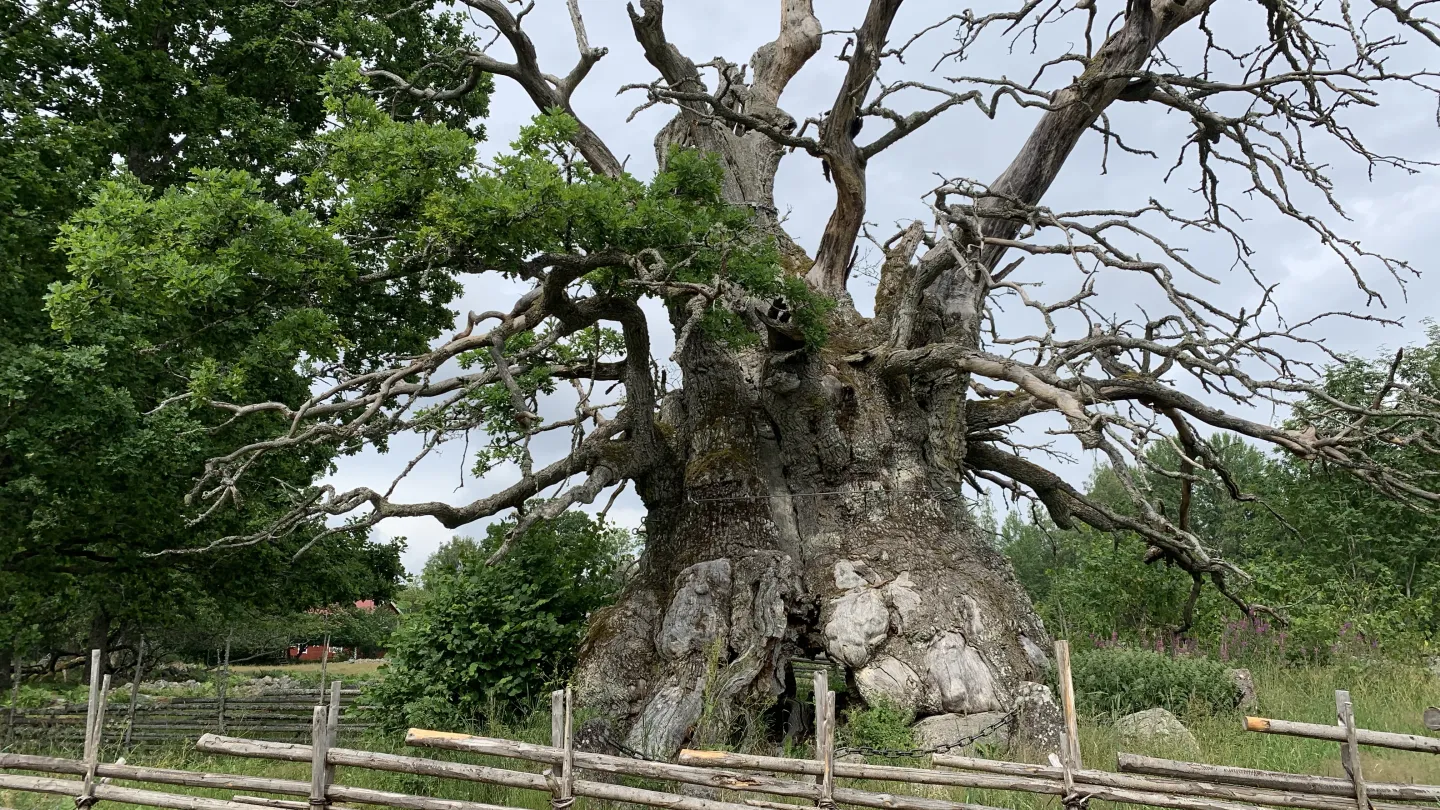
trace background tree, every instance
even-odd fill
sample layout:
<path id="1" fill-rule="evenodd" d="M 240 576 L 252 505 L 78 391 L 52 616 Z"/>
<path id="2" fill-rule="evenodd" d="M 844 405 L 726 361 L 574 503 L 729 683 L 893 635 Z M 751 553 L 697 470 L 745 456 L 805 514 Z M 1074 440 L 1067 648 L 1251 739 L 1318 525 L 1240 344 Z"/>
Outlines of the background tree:
<path id="1" fill-rule="evenodd" d="M 1223 478 L 1203 469 L 1188 488 L 1164 472 L 1180 466 L 1173 447 L 1155 444 L 1137 478 L 1164 512 L 1175 515 L 1188 500 L 1191 524 L 1230 560 L 1256 577 L 1245 589 L 1252 598 L 1278 609 L 1284 625 L 1262 615 L 1262 625 L 1271 625 L 1270 639 L 1256 639 L 1264 654 L 1297 659 L 1325 659 L 1344 636 L 1365 638 L 1394 651 L 1418 650 L 1440 630 L 1436 609 L 1440 575 L 1433 538 L 1439 527 L 1433 514 L 1418 514 L 1321 460 L 1266 455 L 1252 445 L 1221 435 L 1209 443 L 1234 484 L 1254 499 L 1235 500 Z M 1012 513 L 1001 529 L 1001 543 L 1050 628 L 1073 638 L 1171 644 L 1182 634 L 1223 658 L 1241 654 L 1233 615 L 1217 594 L 1202 594 L 1166 568 L 1161 558 L 1137 558 L 1131 545 L 1085 527 L 1062 531 L 1042 515 L 1026 520 Z M 1429 343 L 1380 359 L 1347 358 L 1325 370 L 1322 392 L 1297 404 L 1291 428 L 1324 421 L 1331 397 L 1356 399 L 1362 391 L 1381 391 L 1388 377 L 1430 397 L 1440 382 L 1440 332 L 1431 326 Z M 1436 476 L 1435 460 L 1420 439 L 1393 424 L 1361 445 L 1365 452 L 1386 456 L 1385 462 L 1423 482 Z M 1108 469 L 1096 468 L 1086 496 L 1122 513 L 1131 510 L 1124 492 Z"/>
<path id="2" fill-rule="evenodd" d="M 1326 138 L 1372 167 L 1420 170 L 1420 165 L 1366 148 L 1349 122 L 1390 99 L 1386 87 L 1433 97 L 1429 75 L 1392 69 L 1392 52 L 1423 63 L 1437 34 L 1415 10 L 1379 0 L 1362 15 L 1345 5 L 1272 2 L 1238 10 L 1246 24 L 1211 27 L 1212 0 L 1143 0 L 1105 11 L 1029 3 L 991 14 L 962 13 L 914 31 L 892 31 L 902 0 L 872 0 L 840 52 L 846 68 L 829 109 L 804 121 L 779 106 L 786 84 L 821 50 L 823 30 L 809 0 L 781 0 L 781 31 L 742 67 L 723 58 L 701 63 L 667 40 L 662 0 L 643 0 L 629 11 L 635 38 L 659 77 L 634 89 L 677 114 L 656 136 L 659 174 L 642 183 L 574 112 L 573 96 L 605 49 L 591 46 L 577 2 L 569 3 L 580 59 L 569 70 L 546 72 L 516 12 L 499 0 L 464 0 L 514 57 L 466 49 L 454 74 L 393 79 L 364 58 L 337 63 L 330 154 L 304 183 L 317 234 L 297 229 L 294 238 L 345 250 L 361 278 L 449 279 L 487 273 L 529 285 L 511 304 L 470 316 L 424 351 L 375 352 L 375 363 L 313 366 L 310 394 L 256 402 L 208 384 L 242 354 L 197 360 L 175 385 L 252 425 L 273 418 L 281 428 L 212 460 L 194 491 L 209 514 L 244 500 L 256 464 L 315 444 L 346 448 L 412 430 L 425 449 L 484 433 L 476 474 L 513 462 L 518 481 L 467 503 L 402 501 L 391 488 L 321 486 L 299 493 L 286 520 L 205 545 L 210 551 L 277 540 L 311 519 L 353 514 L 362 526 L 391 517 L 431 516 L 450 528 L 514 510 L 517 521 L 493 556 L 523 547 L 527 529 L 632 481 L 647 510 L 643 558 L 619 602 L 594 620 L 575 678 L 583 700 L 653 755 L 726 737 L 740 712 L 769 705 L 786 689 L 786 659 L 823 653 L 846 669 L 861 696 L 925 714 L 1005 709 L 1020 682 L 1042 677 L 1047 636 L 1004 558 L 976 528 L 961 488 L 986 482 L 1041 502 L 1057 526 L 1134 533 L 1147 549 L 1253 614 L 1235 588 L 1246 575 L 1198 533 L 1189 511 L 1163 512 L 1140 481 L 1146 470 L 1192 485 L 1199 469 L 1230 477 L 1206 431 L 1234 433 L 1351 475 L 1389 499 L 1426 507 L 1440 498 L 1420 473 L 1371 448 L 1398 431 L 1425 452 L 1434 446 L 1436 399 L 1402 378 L 1368 380 L 1339 398 L 1295 349 L 1325 357 L 1315 326 L 1369 315 L 1341 312 L 1293 325 L 1278 316 L 1268 287 L 1257 281 L 1256 306 L 1228 309 L 1205 291 L 1220 271 L 1166 240 L 1184 228 L 1234 249 L 1223 262 L 1259 280 L 1230 189 L 1243 190 L 1309 231 L 1373 301 L 1369 277 L 1409 272 L 1301 207 L 1296 188 L 1338 208 L 1311 144 Z M 1034 130 L 996 178 L 950 177 L 925 199 L 926 215 L 885 240 L 873 318 L 860 315 L 847 291 L 866 217 L 867 167 L 876 156 L 952 108 L 997 116 L 1014 104 L 1038 111 Z M 1166 206 L 1145 187 L 1131 210 L 1051 210 L 1041 200 L 1086 133 L 1127 150 L 1108 114 L 1120 102 L 1194 121 L 1194 134 L 1174 145 L 1204 204 Z M 359 83 L 376 77 L 419 99 L 464 96 L 478 70 L 516 81 L 544 115 L 493 165 L 475 160 L 462 132 L 387 115 Z M 60 325 L 107 322 L 157 307 L 142 254 L 123 222 L 99 222 L 69 258 L 82 272 L 51 295 Z M 955 57 L 1002 30 L 1086 49 L 1049 54 L 1034 81 L 947 74 L 945 83 L 887 79 L 914 44 L 937 30 L 955 33 Z M 837 201 L 812 260 L 783 232 L 773 194 L 777 166 L 794 151 L 819 160 Z M 1038 423 L 1107 464 L 1129 510 L 1112 509 L 1043 467 L 1025 429 Z M 1120 274 L 1153 284 L 1139 305 L 1110 316 L 1096 296 Z M 1250 414 L 1312 395 L 1326 419 L 1287 428 Z M 222 257 L 235 244 L 230 229 L 195 219 L 183 241 Z M 576 391 L 572 415 L 541 414 L 541 403 L 567 383 Z M 673 375 L 652 358 L 652 328 L 674 335 Z M 1156 441 L 1173 445 L 1179 463 L 1167 470 L 1146 452 Z M 168 200 L 135 196 L 133 219 Z M 639 299 L 658 299 L 667 316 L 652 320 Z M 1193 48 L 1165 50 L 1172 37 L 1188 37 Z"/>
<path id="3" fill-rule="evenodd" d="M 432 55 L 467 44 L 456 17 L 407 12 L 403 2 L 306 3 L 302 7 L 240 0 L 201 4 L 163 1 L 81 4 L 0 2 L 0 247 L 0 514 L 0 645 L 10 652 L 12 638 L 32 652 L 107 646 L 122 633 L 132 645 L 143 622 L 164 625 L 246 596 L 254 609 L 270 609 L 271 587 L 300 601 L 316 595 L 284 569 L 316 531 L 307 525 L 291 542 L 202 560 L 146 556 L 212 535 L 255 530 L 330 463 L 333 447 L 286 453 L 254 470 L 266 482 L 248 492 L 249 513 L 196 528 L 184 518 L 184 499 L 205 458 L 273 431 L 278 424 L 224 427 L 225 416 L 183 405 L 156 412 L 174 393 L 175 374 L 202 356 L 226 364 L 227 394 L 257 398 L 302 396 L 309 375 L 254 351 L 237 358 L 240 334 L 326 358 L 337 339 L 355 344 L 355 353 L 422 350 L 412 330 L 450 319 L 444 307 L 456 288 L 448 279 L 389 287 L 355 282 L 343 250 L 294 242 L 296 185 L 285 180 L 316 160 L 310 140 L 326 121 L 321 90 L 328 59 L 295 43 L 323 36 L 402 76 L 430 66 Z M 204 194 L 173 194 L 159 216 L 219 223 L 251 244 L 207 264 L 189 263 L 151 311 L 55 330 L 43 302 L 49 286 L 69 277 L 66 252 L 107 251 L 108 244 L 84 241 L 100 220 L 163 249 L 153 260 L 174 269 L 207 246 L 182 243 L 174 222 L 130 218 L 142 188 L 164 191 L 191 180 L 194 171 L 209 179 Z M 446 104 L 392 96 L 389 109 L 396 117 L 443 120 L 473 134 L 489 88 L 478 76 L 470 94 Z M 325 570 L 358 564 L 393 589 L 397 551 L 336 536 L 310 564 Z M 69 626 L 84 609 L 87 638 L 31 639 L 34 628 Z M 348 315 L 355 339 L 313 317 L 317 305 Z M 251 272 L 248 300 L 222 279 Z M 92 198 L 119 165 L 130 179 Z M 91 203 L 87 218 L 61 237 L 65 222 Z M 378 595 L 372 581 L 347 597 Z M 329 327 L 323 349 L 313 338 Z"/>

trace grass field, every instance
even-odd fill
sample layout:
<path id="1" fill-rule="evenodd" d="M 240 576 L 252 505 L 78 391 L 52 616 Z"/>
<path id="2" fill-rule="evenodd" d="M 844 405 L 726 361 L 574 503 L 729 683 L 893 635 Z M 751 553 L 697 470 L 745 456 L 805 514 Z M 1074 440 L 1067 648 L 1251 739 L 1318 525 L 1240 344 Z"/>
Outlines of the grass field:
<path id="1" fill-rule="evenodd" d="M 1357 664 L 1322 668 L 1257 670 L 1255 674 L 1261 705 L 1254 713 L 1269 717 L 1323 723 L 1334 723 L 1334 689 L 1350 689 L 1359 723 L 1365 728 L 1424 734 L 1420 715 L 1427 705 L 1440 705 L 1440 679 L 1421 669 L 1385 664 Z M 1201 746 L 1201 760 L 1214 763 L 1311 774 L 1341 775 L 1336 744 L 1243 732 L 1239 712 L 1185 718 Z M 543 794 L 466 783 L 342 768 L 336 778 L 340 783 L 407 793 L 542 810 L 549 805 Z M 309 765 L 202 755 L 187 749 L 130 752 L 128 763 L 303 780 L 309 779 Z M 1440 784 L 1440 756 L 1366 748 L 1362 760 L 1368 780 Z M 1092 718 L 1081 723 L 1082 752 L 1087 767 L 1113 769 L 1118 750 L 1165 756 L 1176 752 L 1124 748 L 1109 724 Z M 1054 799 L 1009 792 L 915 787 L 919 795 L 1018 810 L 1060 807 Z M 0 806 L 25 810 L 57 810 L 74 807 L 70 799 L 0 790 Z M 527 726 L 491 729 L 492 735 L 543 743 L 548 735 L 548 719 L 539 717 Z M 395 738 L 342 740 L 342 746 L 403 752 Z M 521 763 L 413 750 L 408 753 L 518 768 L 530 767 Z M 135 785 L 141 787 L 228 799 L 234 792 Z M 869 788 L 896 793 L 912 788 L 894 783 L 876 783 Z M 1095 802 L 1095 810 L 1107 810 L 1113 806 Z M 57 755 L 78 756 L 72 750 Z"/>

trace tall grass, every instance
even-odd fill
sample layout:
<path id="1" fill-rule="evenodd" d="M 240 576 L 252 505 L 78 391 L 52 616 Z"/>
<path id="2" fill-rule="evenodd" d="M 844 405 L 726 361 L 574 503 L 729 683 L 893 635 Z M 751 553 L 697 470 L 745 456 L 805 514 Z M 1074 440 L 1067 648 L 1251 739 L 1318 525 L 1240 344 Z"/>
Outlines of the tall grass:
<path id="1" fill-rule="evenodd" d="M 1334 723 L 1334 689 L 1349 689 L 1362 728 L 1425 734 L 1420 716 L 1427 705 L 1440 705 L 1440 679 L 1419 668 L 1379 662 L 1358 662 L 1331 666 L 1301 668 L 1265 667 L 1254 672 L 1261 705 L 1251 713 L 1275 718 L 1324 723 Z M 1312 774 L 1341 775 L 1337 744 L 1243 732 L 1240 712 L 1208 712 L 1200 707 L 1184 717 L 1199 743 L 1203 762 Z M 537 810 L 549 807 L 545 794 L 453 781 L 341 767 L 336 780 L 349 785 Z M 309 779 L 309 765 L 204 755 L 187 748 L 136 750 L 126 755 L 128 763 L 247 775 L 260 775 L 305 781 Z M 1366 748 L 1361 759 L 1369 780 L 1440 784 L 1440 756 Z M 876 782 L 870 788 L 893 793 L 903 792 L 1018 810 L 1060 807 L 1056 799 L 1012 792 L 931 788 Z M 1087 767 L 1113 769 L 1117 750 L 1166 756 L 1170 751 L 1126 748 L 1105 718 L 1086 718 L 1081 723 L 1081 750 Z M 71 799 L 0 790 L 0 806 L 24 810 L 69 810 Z M 549 718 L 539 715 L 526 724 L 489 727 L 487 735 L 536 742 L 548 740 Z M 533 770 L 538 769 L 526 763 L 428 750 L 411 754 Z M 407 753 L 394 737 L 342 739 L 344 746 Z M 235 791 L 187 789 L 164 786 L 135 786 L 229 799 Z M 76 749 L 48 752 L 62 756 L 78 757 Z M 589 807 L 603 810 L 606 803 L 582 800 Z M 719 797 L 734 801 L 740 797 L 723 794 Z M 111 761 L 119 752 L 107 752 Z"/>

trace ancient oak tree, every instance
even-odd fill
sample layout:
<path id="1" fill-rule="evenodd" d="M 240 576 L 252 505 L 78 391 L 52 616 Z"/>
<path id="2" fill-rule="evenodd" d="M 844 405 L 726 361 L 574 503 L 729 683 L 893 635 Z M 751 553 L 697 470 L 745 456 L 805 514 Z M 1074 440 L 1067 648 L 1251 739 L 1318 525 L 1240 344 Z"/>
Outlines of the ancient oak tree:
<path id="1" fill-rule="evenodd" d="M 1381 170 L 1416 170 L 1424 164 L 1371 150 L 1352 126 L 1395 92 L 1434 107 L 1435 75 L 1399 65 L 1434 61 L 1440 28 L 1394 0 L 1079 0 L 1026 0 L 993 12 L 966 11 L 895 31 L 903 0 L 870 0 L 855 27 L 827 33 L 811 0 L 779 0 L 779 33 L 742 63 L 682 51 L 667 35 L 663 0 L 640 0 L 627 14 L 653 74 L 625 89 L 643 107 L 674 113 L 654 137 L 660 172 L 639 180 L 571 104 L 586 79 L 607 48 L 590 41 L 578 0 L 568 0 L 579 61 L 544 66 L 526 27 L 528 7 L 497 0 L 459 0 L 487 29 L 488 49 L 454 54 L 413 76 L 379 70 L 322 41 L 303 44 L 336 64 L 331 102 L 337 126 L 308 185 L 318 221 L 348 247 L 355 285 L 388 285 L 436 275 L 504 275 L 526 291 L 415 355 L 347 365 L 343 345 L 332 357 L 306 356 L 316 387 L 308 400 L 247 402 L 222 397 L 223 385 L 177 394 L 173 408 L 203 398 L 239 419 L 273 419 L 275 434 L 210 461 L 192 496 L 200 516 L 242 503 L 252 469 L 268 454 L 315 442 L 352 449 L 408 431 L 423 438 L 422 457 L 444 442 L 469 442 L 479 473 L 512 464 L 518 480 L 479 500 L 406 502 L 385 486 L 302 490 L 285 521 L 217 545 L 258 543 L 318 520 L 429 516 L 451 528 L 513 512 L 517 530 L 632 485 L 647 509 L 641 565 L 617 604 L 593 619 L 576 677 L 579 696 L 634 746 L 657 755 L 729 736 L 744 714 L 772 707 L 787 688 L 787 660 L 823 654 L 843 668 L 862 696 L 926 714 L 1003 711 L 1043 676 L 1049 640 L 1004 559 L 976 529 L 963 492 L 993 485 L 1041 504 L 1060 527 L 1080 523 L 1141 538 L 1133 552 L 1168 562 L 1250 612 L 1240 572 L 1190 531 L 1186 503 L 1160 504 L 1136 481 L 1149 444 L 1169 442 L 1180 462 L 1161 473 L 1187 483 L 1206 470 L 1232 485 L 1207 437 L 1221 430 L 1347 471 L 1388 495 L 1426 509 L 1440 500 L 1434 481 L 1384 463 L 1387 442 L 1435 448 L 1437 403 L 1393 376 L 1348 402 L 1318 385 L 1327 354 L 1318 325 L 1376 318 L 1377 279 L 1392 285 L 1414 272 L 1402 261 L 1373 253 L 1347 229 L 1317 143 Z M 1036 123 L 997 177 L 944 177 L 892 236 L 867 223 L 867 166 L 922 127 L 980 127 L 1004 115 L 1027 115 Z M 1236 201 L 1244 196 L 1306 231 L 1356 279 L 1355 309 L 1288 324 L 1256 268 Z M 1113 152 L 1143 153 L 1111 119 L 1117 107 L 1192 122 L 1130 210 L 1053 210 L 1044 199 L 1079 142 L 1095 138 Z M 455 100 L 489 76 L 522 87 L 539 116 L 508 154 L 486 165 L 442 127 L 386 115 L 390 99 Z M 775 200 L 776 171 L 787 157 L 819 162 L 835 201 L 812 257 L 787 234 Z M 1133 502 L 1124 512 L 1090 501 L 1048 466 L 1036 432 L 1109 465 Z M 786 110 L 785 88 L 829 41 L 845 67 L 827 110 Z M 995 37 L 1019 49 L 1060 41 L 1033 80 L 1005 78 L 968 55 Z M 933 82 L 886 79 L 914 49 L 938 36 L 948 45 Z M 862 315 L 848 290 L 866 239 L 880 256 L 873 314 Z M 1099 303 L 1097 284 L 1116 275 L 1140 280 L 1158 304 Z M 1309 397 L 1308 424 L 1278 425 L 1256 413 Z M 1215 294 L 1221 281 L 1253 288 L 1250 307 L 1228 309 Z M 1170 237 L 1198 232 L 1208 250 L 1187 254 Z M 672 357 L 652 356 L 658 330 L 674 335 Z M 573 392 L 571 412 L 542 414 L 559 392 Z M 1307 195 L 1334 210 L 1304 210 Z"/>

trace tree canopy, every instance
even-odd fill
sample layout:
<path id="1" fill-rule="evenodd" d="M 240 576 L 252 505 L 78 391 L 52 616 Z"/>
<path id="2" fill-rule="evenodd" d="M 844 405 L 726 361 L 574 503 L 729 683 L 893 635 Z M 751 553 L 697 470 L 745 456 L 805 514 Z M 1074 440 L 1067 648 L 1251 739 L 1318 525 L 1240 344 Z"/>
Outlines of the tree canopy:
<path id="1" fill-rule="evenodd" d="M 297 176 L 323 159 L 324 90 L 331 59 L 305 42 L 344 48 L 406 75 L 431 64 L 431 54 L 468 42 L 456 17 L 407 12 L 404 3 L 168 2 L 78 4 L 43 1 L 0 6 L 0 206 L 0 474 L 0 582 L 4 582 L 0 638 L 20 637 L 22 646 L 62 644 L 40 632 L 78 615 L 95 622 L 86 641 L 101 646 L 121 626 L 160 625 L 197 610 L 286 609 L 390 593 L 400 572 L 397 547 L 367 543 L 363 530 L 315 542 L 307 577 L 291 570 L 291 558 L 317 536 L 309 524 L 285 543 L 196 559 L 152 555 L 218 535 L 255 530 L 288 508 L 289 499 L 327 469 L 337 451 L 317 448 L 278 455 L 253 469 L 266 483 L 248 493 L 248 512 L 197 524 L 184 505 L 205 460 L 277 429 L 274 418 L 246 424 L 175 398 L 177 376 L 205 380 L 198 387 L 248 399 L 302 396 L 311 377 L 294 363 L 298 352 L 314 363 L 338 360 L 337 344 L 354 356 L 422 349 L 428 322 L 448 321 L 449 281 L 378 293 L 359 283 L 347 249 L 313 238 L 314 212 L 297 208 Z M 393 97 L 391 115 L 443 122 L 475 136 L 488 83 L 452 104 Z M 239 238 L 218 255 L 191 237 L 208 227 Z M 81 307 L 126 309 L 115 317 L 73 317 Z M 130 274 L 114 271 L 123 256 Z"/>

